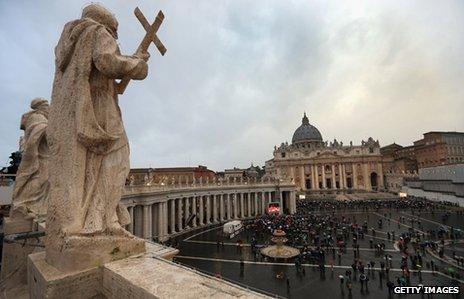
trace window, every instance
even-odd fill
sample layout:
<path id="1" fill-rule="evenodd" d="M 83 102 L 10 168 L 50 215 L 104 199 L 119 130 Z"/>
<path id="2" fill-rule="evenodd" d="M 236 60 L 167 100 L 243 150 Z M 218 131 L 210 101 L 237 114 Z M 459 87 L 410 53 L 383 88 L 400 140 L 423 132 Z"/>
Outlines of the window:
<path id="1" fill-rule="evenodd" d="M 286 154 L 285 156 L 285 152 L 282 152 L 281 155 L 282 158 L 285 158 Z"/>

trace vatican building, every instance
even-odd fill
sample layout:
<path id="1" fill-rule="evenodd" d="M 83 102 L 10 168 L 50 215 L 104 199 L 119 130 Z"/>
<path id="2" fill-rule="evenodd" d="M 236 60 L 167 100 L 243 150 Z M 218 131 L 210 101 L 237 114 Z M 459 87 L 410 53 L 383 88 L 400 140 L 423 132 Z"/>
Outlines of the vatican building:
<path id="1" fill-rule="evenodd" d="M 300 190 L 317 193 L 338 191 L 342 192 L 358 190 L 371 191 L 384 190 L 384 182 L 382 160 L 379 142 L 370 137 L 359 145 L 354 145 L 351 141 L 347 146 L 335 139 L 333 142 L 324 141 L 322 135 L 318 129 L 310 123 L 306 113 L 303 116 L 301 125 L 294 132 L 291 144 L 283 143 L 279 146 L 275 146 L 272 159 L 267 161 L 265 167 L 267 175 L 280 179 L 291 179 Z"/>

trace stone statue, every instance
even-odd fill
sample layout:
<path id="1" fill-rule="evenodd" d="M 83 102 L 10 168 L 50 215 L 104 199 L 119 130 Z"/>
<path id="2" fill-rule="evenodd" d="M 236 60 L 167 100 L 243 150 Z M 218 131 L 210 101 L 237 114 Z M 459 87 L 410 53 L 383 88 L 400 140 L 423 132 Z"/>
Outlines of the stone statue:
<path id="1" fill-rule="evenodd" d="M 42 98 L 37 98 L 32 101 L 30 106 L 32 110 L 22 115 L 20 128 L 25 131 L 22 148 L 22 158 L 18 170 L 12 197 L 13 209 L 13 214 L 19 212 L 28 218 L 43 220 L 46 213 L 46 205 L 49 192 L 49 187 L 47 165 L 47 161 L 49 150 L 46 138 L 46 132 L 48 121 L 49 104 L 47 100 Z"/>
<path id="2" fill-rule="evenodd" d="M 129 144 L 124 128 L 118 101 L 115 79 L 129 79 L 142 80 L 147 76 L 148 69 L 147 62 L 149 54 L 139 54 L 131 56 L 122 55 L 117 44 L 117 33 L 118 23 L 113 14 L 100 5 L 90 4 L 83 9 L 82 18 L 66 23 L 55 50 L 55 73 L 49 119 L 48 138 L 51 153 L 50 160 L 50 202 L 47 215 L 46 261 L 59 269 L 83 269 L 93 267 L 98 264 L 146 251 L 144 241 L 135 237 L 122 227 L 130 223 L 130 218 L 127 209 L 119 204 L 125 180 L 129 172 Z"/>

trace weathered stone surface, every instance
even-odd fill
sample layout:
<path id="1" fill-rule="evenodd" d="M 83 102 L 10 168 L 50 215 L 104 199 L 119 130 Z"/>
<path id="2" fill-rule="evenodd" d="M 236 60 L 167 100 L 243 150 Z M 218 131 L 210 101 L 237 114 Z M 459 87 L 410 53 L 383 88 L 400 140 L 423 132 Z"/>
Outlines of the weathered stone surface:
<path id="1" fill-rule="evenodd" d="M 103 269 L 103 294 L 108 298 L 192 298 L 267 298 L 266 296 L 251 291 L 210 276 L 204 275 L 188 268 L 173 263 L 162 259 L 152 254 L 148 253 L 144 255 L 125 259 L 106 264 Z"/>
<path id="2" fill-rule="evenodd" d="M 27 283 L 26 274 L 26 263 L 27 255 L 34 251 L 34 247 L 30 246 L 23 246 L 17 243 L 10 244 L 4 243 L 3 245 L 2 260 L 1 279 L 9 278 L 11 280 L 15 283 Z M 22 215 L 18 215 L 15 219 L 9 217 L 5 218 L 3 227 L 5 235 L 31 231 L 32 227 L 32 219 Z M 10 273 L 15 272 L 16 279 L 11 279 Z"/>
<path id="3" fill-rule="evenodd" d="M 101 277 L 102 269 L 98 267 L 87 269 L 83 271 L 63 272 L 53 267 L 45 261 L 45 252 L 42 252 L 29 255 L 28 260 L 28 280 L 29 294 L 30 298 L 98 298 L 101 290 Z"/>
<path id="4" fill-rule="evenodd" d="M 106 262 L 115 258 L 144 252 L 144 243 L 127 232 L 122 226 L 127 225 L 130 221 L 127 209 L 119 204 L 123 187 L 129 171 L 129 147 L 118 104 L 115 78 L 145 79 L 148 69 L 146 62 L 139 57 L 121 55 L 116 40 L 118 23 L 112 14 L 102 6 L 91 4 L 84 9 L 81 19 L 75 20 L 66 24 L 55 49 L 56 59 L 56 66 L 47 136 L 51 153 L 49 166 L 51 190 L 47 219 L 46 257 L 48 263 L 62 270 L 83 269 L 88 266 Z"/>
<path id="5" fill-rule="evenodd" d="M 32 110 L 22 115 L 20 128 L 25 131 L 24 137 L 22 140 L 22 158 L 18 170 L 12 197 L 13 208 L 12 217 L 17 213 L 21 213 L 31 218 L 44 218 L 46 211 L 46 203 L 49 191 L 47 160 L 49 151 L 46 138 L 46 134 L 49 105 L 47 100 L 40 98 L 35 98 L 31 103 Z"/>
<path id="6" fill-rule="evenodd" d="M 40 239 L 39 240 L 34 238 L 35 239 L 29 239 L 24 242 L 19 241 L 16 243 L 8 243 L 4 242 L 3 246 L 1 276 L 2 283 L 0 291 L 4 294 L 6 298 L 23 298 L 23 295 L 27 294 L 27 256 L 32 253 L 43 251 L 43 245 Z M 32 231 L 42 230 L 41 227 L 28 216 L 18 212 L 14 218 L 9 217 L 5 218 L 3 226 L 4 234 L 7 235 Z"/>

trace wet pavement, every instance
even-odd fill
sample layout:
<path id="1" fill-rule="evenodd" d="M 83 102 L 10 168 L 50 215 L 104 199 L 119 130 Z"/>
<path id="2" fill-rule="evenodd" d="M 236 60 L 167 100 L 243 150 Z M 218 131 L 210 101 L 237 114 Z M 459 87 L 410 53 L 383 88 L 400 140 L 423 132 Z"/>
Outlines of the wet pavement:
<path id="1" fill-rule="evenodd" d="M 369 229 L 364 239 L 359 239 L 361 259 L 365 264 L 370 261 L 375 261 L 375 269 L 370 271 L 366 269 L 366 273 L 369 278 L 367 290 L 362 288 L 357 278 L 354 282 L 351 296 L 344 284 L 341 288 L 339 275 L 345 275 L 345 271 L 351 268 L 354 258 L 354 251 L 348 241 L 347 251 L 339 263 L 338 258 L 333 256 L 329 250 L 326 254 L 326 273 L 322 276 L 317 265 L 303 264 L 304 273 L 298 272 L 292 260 L 286 261 L 278 261 L 266 260 L 253 254 L 249 245 L 250 235 L 245 231 L 231 239 L 223 239 L 224 245 L 218 245 L 217 241 L 221 239 L 222 226 L 212 226 L 187 233 L 174 239 L 172 243 L 181 250 L 175 261 L 209 274 L 234 282 L 274 297 L 297 298 L 389 298 L 386 273 L 380 273 L 379 265 L 381 260 L 385 260 L 385 254 L 391 254 L 392 266 L 388 278 L 395 282 L 397 277 L 401 275 L 400 265 L 401 255 L 393 241 L 387 239 L 387 232 L 395 231 L 396 237 L 412 228 L 423 232 L 443 226 L 464 229 L 464 217 L 460 215 L 450 214 L 444 222 L 443 213 L 419 213 L 408 210 L 397 211 L 393 209 L 374 212 L 350 211 L 338 212 L 346 217 L 356 218 L 358 224 L 367 221 Z M 463 281 L 459 279 L 454 279 L 442 273 L 433 272 L 425 266 L 421 273 L 422 281 L 416 271 L 411 273 L 411 285 L 415 286 L 421 283 L 427 286 L 444 286 L 459 285 L 462 293 L 464 289 Z M 424 259 L 424 265 L 432 261 L 441 269 L 453 266 L 453 269 L 464 277 L 464 271 L 446 261 L 426 253 Z M 439 295 L 435 294 L 431 297 L 424 295 L 397 295 L 393 294 L 391 298 L 461 298 L 460 295 Z M 445 255 L 450 256 L 454 250 L 456 255 L 464 255 L 464 243 L 446 246 Z M 369 244 L 370 238 L 375 242 L 383 242 L 387 246 L 384 254 L 378 254 Z M 258 246 L 268 244 L 270 239 L 258 239 Z M 240 239 L 244 244 L 242 250 L 237 249 L 236 243 Z M 378 228 L 377 223 L 380 218 L 383 222 L 382 228 Z M 399 224 L 395 222 L 403 216 L 404 222 Z M 375 228 L 375 233 L 370 229 Z M 287 287 L 287 278 L 289 283 Z"/>

